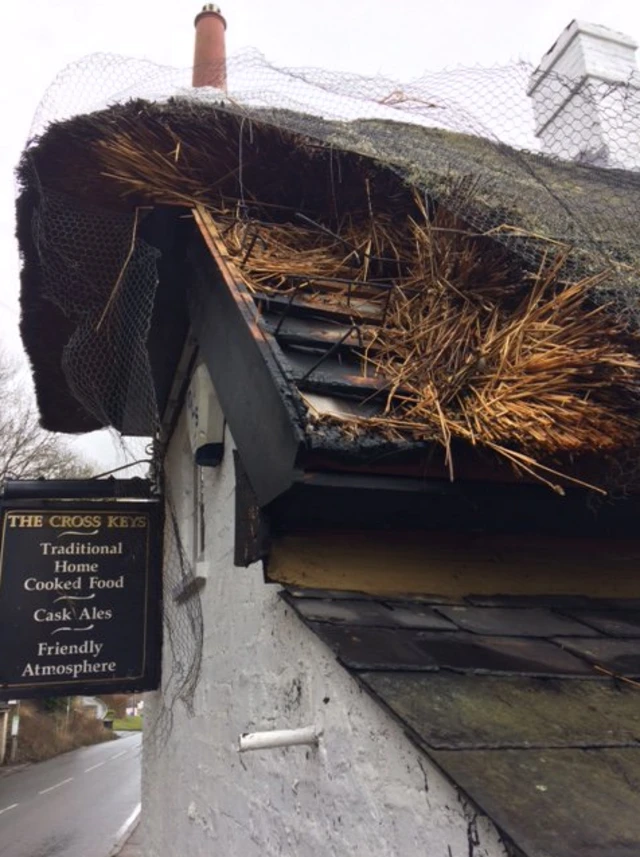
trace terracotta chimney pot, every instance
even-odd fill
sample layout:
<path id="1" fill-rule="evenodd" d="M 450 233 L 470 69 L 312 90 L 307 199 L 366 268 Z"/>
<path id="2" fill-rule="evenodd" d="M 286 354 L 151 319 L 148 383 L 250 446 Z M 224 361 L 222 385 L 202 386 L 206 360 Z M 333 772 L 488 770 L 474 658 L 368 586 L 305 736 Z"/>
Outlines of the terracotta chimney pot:
<path id="1" fill-rule="evenodd" d="M 205 4 L 195 20 L 196 36 L 193 69 L 193 87 L 211 86 L 221 89 L 226 89 L 226 59 L 225 38 L 226 22 L 217 4 Z"/>

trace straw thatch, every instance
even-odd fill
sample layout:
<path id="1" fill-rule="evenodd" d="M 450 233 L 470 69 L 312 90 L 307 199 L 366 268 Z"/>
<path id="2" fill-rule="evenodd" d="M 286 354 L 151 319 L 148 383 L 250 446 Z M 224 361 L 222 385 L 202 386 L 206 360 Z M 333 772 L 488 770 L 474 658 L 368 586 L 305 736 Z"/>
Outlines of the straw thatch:
<path id="1" fill-rule="evenodd" d="M 365 299 L 369 308 L 378 306 L 384 316 L 379 324 L 361 325 L 359 351 L 363 371 L 385 379 L 385 408 L 378 416 L 350 419 L 394 438 L 410 437 L 443 443 L 451 476 L 455 475 L 450 443 L 455 438 L 499 452 L 518 468 L 546 481 L 555 474 L 542 463 L 553 458 L 588 454 L 605 455 L 638 443 L 639 340 L 611 318 L 606 307 L 593 305 L 592 292 L 607 274 L 566 281 L 563 256 L 541 264 L 539 270 L 526 274 L 494 241 L 471 234 L 459 220 L 442 209 L 432 218 L 423 208 L 420 219 L 411 218 L 400 228 L 383 216 L 372 218 L 365 228 L 344 230 L 342 241 L 293 225 L 259 229 L 260 240 L 245 257 L 241 270 L 250 291 L 291 294 L 301 277 L 307 279 L 305 294 L 325 309 L 332 306 L 357 317 L 358 299 Z M 225 241 L 232 255 L 243 259 L 247 226 L 236 221 L 225 229 Z M 382 290 L 370 267 L 373 252 L 398 267 L 390 279 L 391 290 Z M 335 283 L 330 291 L 315 291 L 323 276 Z M 335 285 L 348 278 L 354 285 Z"/>
<path id="2" fill-rule="evenodd" d="M 639 204 L 637 176 L 553 162 L 477 139 L 409 125 L 394 126 L 376 121 L 341 124 L 288 114 L 257 113 L 178 102 L 162 106 L 139 102 L 53 126 L 26 154 L 21 173 L 28 191 L 36 174 L 40 185 L 113 210 L 140 212 L 146 206 L 204 207 L 210 211 L 248 289 L 256 295 L 298 295 L 350 321 L 345 334 L 363 373 L 383 381 L 383 399 L 374 415 L 343 417 L 349 429 L 443 444 L 452 476 L 452 440 L 493 450 L 522 471 L 557 486 L 556 469 L 571 479 L 572 460 L 586 455 L 609 459 L 639 446 L 640 341 L 635 323 L 638 306 L 633 287 L 640 254 L 630 217 Z M 107 314 L 114 290 L 102 297 Z"/>

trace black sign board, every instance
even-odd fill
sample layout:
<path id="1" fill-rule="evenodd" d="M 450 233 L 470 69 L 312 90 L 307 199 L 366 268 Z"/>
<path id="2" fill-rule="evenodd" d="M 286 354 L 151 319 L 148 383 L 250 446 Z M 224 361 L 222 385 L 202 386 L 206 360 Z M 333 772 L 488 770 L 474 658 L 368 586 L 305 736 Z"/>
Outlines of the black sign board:
<path id="1" fill-rule="evenodd" d="M 28 490 L 29 497 L 17 497 L 14 483 L 2 503 L 0 559 L 0 699 L 139 691 L 157 688 L 160 674 L 161 519 L 159 502 L 153 498 L 79 499 L 77 490 L 73 499 L 37 496 L 48 491 L 43 482 L 41 492 Z"/>

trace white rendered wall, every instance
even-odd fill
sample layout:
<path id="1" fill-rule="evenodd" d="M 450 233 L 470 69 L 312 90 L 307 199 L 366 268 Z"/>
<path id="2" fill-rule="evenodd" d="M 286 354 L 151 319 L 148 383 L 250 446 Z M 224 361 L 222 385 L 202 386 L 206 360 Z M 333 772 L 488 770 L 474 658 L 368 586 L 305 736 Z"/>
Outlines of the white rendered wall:
<path id="1" fill-rule="evenodd" d="M 570 99 L 546 126 L 542 139 L 544 152 L 566 160 L 573 160 L 589 165 L 625 169 L 640 169 L 640 89 L 630 89 L 625 86 L 612 86 L 599 81 L 585 81 L 572 94 Z"/>
<path id="2" fill-rule="evenodd" d="M 632 169 L 640 169 L 640 134 L 638 130 L 638 115 L 640 111 L 640 80 L 635 57 L 637 44 L 627 36 L 597 25 L 574 21 L 563 32 L 555 44 L 545 55 L 532 77 L 528 93 L 532 99 L 536 121 L 536 135 L 540 138 L 544 152 L 566 159 L 577 160 L 595 165 Z"/>
<path id="3" fill-rule="evenodd" d="M 192 718 L 180 702 L 175 710 L 173 731 L 163 748 L 145 744 L 143 774 L 143 821 L 148 857 L 355 857 L 396 857 L 504 857 L 505 852 L 494 826 L 468 806 L 460 794 L 408 740 L 397 723 L 379 707 L 338 664 L 329 649 L 310 632 L 278 597 L 277 587 L 263 583 L 262 567 L 238 568 L 233 566 L 234 470 L 229 436 L 224 461 L 220 469 L 206 471 L 208 538 L 206 549 L 209 576 L 202 594 L 205 624 L 205 643 L 202 673 Z M 315 725 L 325 730 L 320 749 L 301 747 L 237 754 L 238 736 L 246 731 L 301 727 Z M 173 500 L 189 518 L 191 461 L 183 418 L 172 442 L 168 464 L 169 479 L 183 494 Z M 150 694 L 145 705 L 146 728 L 152 725 L 160 694 Z M 191 520 L 185 520 L 186 534 L 191 531 Z"/>

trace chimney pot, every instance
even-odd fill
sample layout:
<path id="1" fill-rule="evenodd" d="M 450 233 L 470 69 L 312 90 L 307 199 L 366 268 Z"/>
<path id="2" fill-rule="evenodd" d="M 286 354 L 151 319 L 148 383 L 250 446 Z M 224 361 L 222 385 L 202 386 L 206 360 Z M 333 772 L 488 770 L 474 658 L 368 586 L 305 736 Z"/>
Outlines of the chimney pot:
<path id="1" fill-rule="evenodd" d="M 221 18 L 222 16 L 220 7 L 216 4 L 208 3 L 203 5 L 202 11 L 196 16 L 195 23 L 196 27 L 199 20 L 203 15 L 208 14 L 212 14 L 219 15 Z M 223 20 L 226 28 L 226 23 L 223 18 Z"/>
<path id="2" fill-rule="evenodd" d="M 210 86 L 226 90 L 226 57 L 225 38 L 226 22 L 217 4 L 209 3 L 203 6 L 202 11 L 195 17 L 195 25 L 196 31 L 192 86 L 197 87 Z"/>

